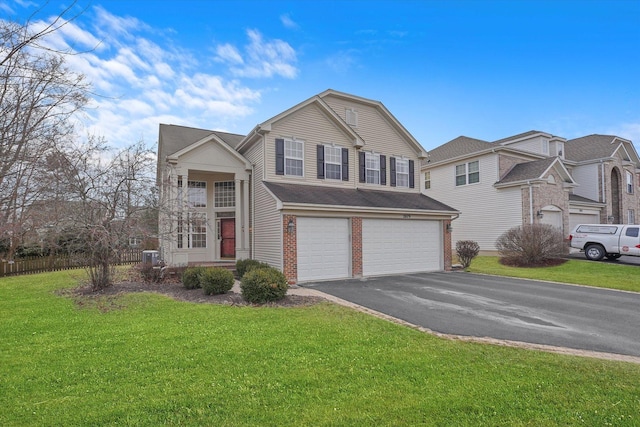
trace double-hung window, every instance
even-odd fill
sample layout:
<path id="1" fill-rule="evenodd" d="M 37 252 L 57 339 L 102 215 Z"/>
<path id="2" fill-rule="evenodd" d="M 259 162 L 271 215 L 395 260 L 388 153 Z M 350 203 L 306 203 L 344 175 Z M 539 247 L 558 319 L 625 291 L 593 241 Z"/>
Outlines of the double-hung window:
<path id="1" fill-rule="evenodd" d="M 324 145 L 324 156 L 325 178 L 329 179 L 342 180 L 342 148 L 329 145 Z"/>
<path id="2" fill-rule="evenodd" d="M 207 208 L 206 182 L 202 181 L 188 181 L 188 203 L 190 207 L 203 208 Z"/>
<path id="3" fill-rule="evenodd" d="M 425 189 L 429 189 L 431 188 L 431 184 L 430 171 L 426 171 L 425 174 Z"/>
<path id="4" fill-rule="evenodd" d="M 380 184 L 380 155 L 369 152 L 365 152 L 366 183 L 376 184 Z"/>
<path id="5" fill-rule="evenodd" d="M 188 246 L 190 248 L 206 248 L 207 232 L 207 228 L 206 224 L 207 222 L 207 218 L 206 213 L 200 212 L 189 212 L 189 223 Z"/>
<path id="6" fill-rule="evenodd" d="M 456 165 L 455 169 L 456 177 L 456 186 L 461 186 L 469 184 L 478 183 L 479 181 L 479 161 L 472 162 Z"/>
<path id="7" fill-rule="evenodd" d="M 299 140 L 290 140 L 286 139 L 284 142 L 285 175 L 303 176 L 303 169 L 304 143 Z"/>
<path id="8" fill-rule="evenodd" d="M 634 184 L 633 175 L 631 172 L 627 171 L 625 171 L 626 177 L 626 185 L 627 193 L 632 194 L 633 194 L 633 190 Z"/>
<path id="9" fill-rule="evenodd" d="M 396 178 L 396 187 L 409 187 L 409 161 L 406 159 L 395 158 Z"/>

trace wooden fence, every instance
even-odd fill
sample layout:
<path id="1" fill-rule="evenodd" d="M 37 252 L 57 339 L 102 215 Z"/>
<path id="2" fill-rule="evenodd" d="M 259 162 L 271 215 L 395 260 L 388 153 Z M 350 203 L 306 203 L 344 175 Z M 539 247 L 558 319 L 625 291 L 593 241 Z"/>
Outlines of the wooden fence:
<path id="1" fill-rule="evenodd" d="M 50 255 L 52 256 L 33 257 L 17 258 L 13 260 L 8 260 L 0 259 L 0 277 L 15 275 L 29 274 L 65 270 L 86 267 L 86 263 L 82 261 L 81 257 L 77 257 L 66 255 Z M 140 263 L 142 255 L 141 250 L 134 249 L 119 252 L 118 259 L 114 264 L 121 265 Z"/>

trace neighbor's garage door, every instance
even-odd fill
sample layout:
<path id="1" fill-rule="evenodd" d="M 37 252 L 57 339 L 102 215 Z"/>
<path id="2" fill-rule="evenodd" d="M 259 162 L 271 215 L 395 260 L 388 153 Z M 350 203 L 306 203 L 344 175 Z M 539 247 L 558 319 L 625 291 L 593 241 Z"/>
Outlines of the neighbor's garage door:
<path id="1" fill-rule="evenodd" d="M 297 217 L 297 253 L 298 281 L 345 278 L 350 277 L 350 259 L 351 255 L 350 246 L 349 220 L 340 218 L 315 218 Z"/>
<path id="2" fill-rule="evenodd" d="M 363 219 L 362 230 L 363 275 L 367 276 L 372 275 L 391 274 L 441 270 L 441 260 L 443 252 L 441 236 L 441 227 L 438 221 L 400 220 Z"/>
<path id="3" fill-rule="evenodd" d="M 582 224 L 599 224 L 600 222 L 598 213 L 570 213 L 569 219 L 570 227 L 569 232 L 573 230 L 577 225 Z"/>

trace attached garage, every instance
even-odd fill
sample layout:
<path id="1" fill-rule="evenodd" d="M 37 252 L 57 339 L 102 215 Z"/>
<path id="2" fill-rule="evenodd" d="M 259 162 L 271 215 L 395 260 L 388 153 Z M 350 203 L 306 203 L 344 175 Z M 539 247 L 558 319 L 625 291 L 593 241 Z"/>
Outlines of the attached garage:
<path id="1" fill-rule="evenodd" d="M 364 276 L 418 272 L 442 270 L 442 257 L 443 251 L 441 227 L 441 221 L 429 220 L 363 219 L 362 226 L 362 264 Z"/>
<path id="2" fill-rule="evenodd" d="M 347 278 L 351 276 L 350 267 L 351 252 L 350 231 L 350 221 L 345 218 L 325 218 L 297 217 L 297 257 L 298 281 L 323 280 Z"/>
<path id="3" fill-rule="evenodd" d="M 574 229 L 578 224 L 600 224 L 600 217 L 598 212 L 579 212 L 581 213 L 570 212 L 569 221 L 569 225 L 570 231 Z"/>

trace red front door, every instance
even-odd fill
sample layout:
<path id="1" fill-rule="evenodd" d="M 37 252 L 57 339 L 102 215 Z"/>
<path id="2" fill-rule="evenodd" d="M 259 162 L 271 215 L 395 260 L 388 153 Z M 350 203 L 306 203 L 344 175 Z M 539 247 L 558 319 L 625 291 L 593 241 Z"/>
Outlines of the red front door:
<path id="1" fill-rule="evenodd" d="M 221 258 L 235 258 L 235 218 L 225 218 L 220 220 L 221 236 Z"/>

